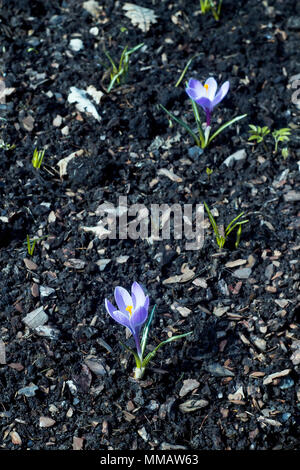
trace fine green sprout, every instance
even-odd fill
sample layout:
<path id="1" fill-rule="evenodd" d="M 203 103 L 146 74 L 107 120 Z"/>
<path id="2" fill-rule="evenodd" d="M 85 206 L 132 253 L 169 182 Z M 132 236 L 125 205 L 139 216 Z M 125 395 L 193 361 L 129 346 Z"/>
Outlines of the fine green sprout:
<path id="1" fill-rule="evenodd" d="M 283 128 L 276 130 L 275 129 L 272 133 L 268 126 L 261 127 L 250 124 L 249 126 L 250 130 L 248 131 L 250 135 L 247 141 L 255 141 L 257 144 L 262 143 L 266 151 L 268 151 L 268 149 L 265 141 L 267 136 L 270 135 L 273 137 L 274 143 L 274 153 L 277 154 L 278 150 L 278 146 L 280 142 L 288 142 L 290 137 L 291 132 L 291 128 Z M 283 158 L 287 158 L 289 154 L 288 148 L 284 147 L 281 151 Z"/>
<path id="2" fill-rule="evenodd" d="M 291 133 L 291 129 L 289 128 L 281 128 L 281 129 L 273 131 L 272 134 L 272 136 L 275 142 L 275 148 L 274 150 L 275 154 L 276 154 L 278 150 L 278 146 L 279 142 L 287 142 L 289 141 L 289 137 Z"/>
<path id="3" fill-rule="evenodd" d="M 27 236 L 27 250 L 29 255 L 32 256 L 33 256 L 34 251 L 36 243 L 39 240 L 37 239 L 36 238 L 32 240 L 33 243 L 31 245 L 31 241 L 30 239 L 28 233 Z"/>
<path id="4" fill-rule="evenodd" d="M 30 256 L 33 256 L 34 250 L 37 242 L 42 240 L 48 237 L 50 235 L 46 235 L 39 238 L 36 238 L 30 239 L 28 234 L 27 233 L 26 239 L 27 247 L 27 251 Z"/>
<path id="5" fill-rule="evenodd" d="M 219 22 L 220 17 L 222 2 L 222 0 L 200 0 L 200 6 L 202 15 L 203 14 L 210 12 L 212 13 L 215 20 Z"/>
<path id="6" fill-rule="evenodd" d="M 135 52 L 142 47 L 145 43 L 142 43 L 128 50 L 128 46 L 125 47 L 121 55 L 118 66 L 114 61 L 110 55 L 106 50 L 104 55 L 106 55 L 111 64 L 112 68 L 110 75 L 110 83 L 107 89 L 108 94 L 116 84 L 119 85 L 126 82 L 128 74 L 129 67 L 130 55 Z"/>
<path id="7" fill-rule="evenodd" d="M 0 149 L 2 149 L 6 151 L 13 150 L 16 146 L 15 144 L 11 145 L 3 141 L 3 139 L 0 139 Z"/>
<path id="8" fill-rule="evenodd" d="M 206 203 L 204 201 L 204 205 L 210 221 L 212 227 L 215 235 L 217 244 L 220 250 L 223 248 L 230 233 L 237 227 L 237 232 L 235 244 L 235 247 L 238 248 L 242 231 L 242 225 L 250 221 L 248 220 L 240 220 L 244 213 L 243 211 L 229 223 L 225 230 L 223 234 L 219 231 L 218 227 L 212 214 Z"/>
<path id="9" fill-rule="evenodd" d="M 36 147 L 33 153 L 32 162 L 33 167 L 37 169 L 40 169 L 44 156 L 45 152 L 44 148 L 43 150 L 37 150 L 37 148 Z"/>

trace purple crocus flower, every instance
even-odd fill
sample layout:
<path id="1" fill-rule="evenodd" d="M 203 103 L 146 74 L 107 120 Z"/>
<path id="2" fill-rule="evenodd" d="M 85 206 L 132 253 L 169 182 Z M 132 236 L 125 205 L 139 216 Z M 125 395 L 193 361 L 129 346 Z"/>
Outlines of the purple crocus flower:
<path id="1" fill-rule="evenodd" d="M 189 97 L 194 101 L 201 106 L 206 113 L 206 122 L 207 126 L 210 126 L 211 120 L 211 114 L 213 109 L 217 104 L 221 102 L 228 92 L 229 88 L 229 82 L 227 81 L 223 83 L 218 92 L 217 91 L 218 86 L 216 81 L 213 77 L 209 77 L 203 86 L 200 81 L 194 79 L 190 79 L 187 86 L 186 91 Z"/>
<path id="2" fill-rule="evenodd" d="M 142 359 L 142 355 L 139 336 L 141 327 L 147 319 L 149 304 L 149 297 L 146 296 L 141 286 L 137 282 L 133 282 L 131 289 L 131 296 L 128 291 L 122 287 L 118 286 L 115 289 L 114 296 L 118 308 L 116 308 L 105 298 L 105 306 L 108 313 L 115 321 L 128 328 L 131 332 L 135 340 L 138 355 L 140 359 Z"/>

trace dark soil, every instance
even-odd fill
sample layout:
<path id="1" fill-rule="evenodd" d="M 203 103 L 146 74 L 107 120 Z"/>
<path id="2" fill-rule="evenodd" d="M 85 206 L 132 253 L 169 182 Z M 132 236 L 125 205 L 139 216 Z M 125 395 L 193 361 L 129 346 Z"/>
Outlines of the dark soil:
<path id="1" fill-rule="evenodd" d="M 224 1 L 220 21 L 199 13 L 199 1 L 144 0 L 136 3 L 154 10 L 158 20 L 145 34 L 126 17 L 120 1 L 104 0 L 96 18 L 84 9 L 82 0 L 2 0 L 0 16 L 1 51 L 0 62 L 2 90 L 5 82 L 6 96 L 1 97 L 0 212 L 0 447 L 4 449 L 61 450 L 65 449 L 106 450 L 143 449 L 244 450 L 299 449 L 300 400 L 299 375 L 299 205 L 299 109 L 292 101 L 291 77 L 300 71 L 300 4 L 296 0 L 244 1 Z M 240 244 L 235 248 L 235 232 L 220 255 L 207 219 L 203 249 L 186 251 L 185 240 L 102 240 L 82 227 L 95 227 L 99 221 L 97 207 L 107 201 L 117 207 L 120 196 L 127 196 L 128 204 L 202 204 L 205 200 L 219 224 L 227 224 L 243 210 L 249 221 L 243 228 Z M 111 320 L 104 308 L 105 297 L 113 301 L 113 289 L 118 285 L 129 289 L 134 280 L 142 284 L 157 307 L 148 345 L 149 351 L 170 335 L 193 331 L 192 335 L 166 345 L 157 353 L 141 383 L 131 378 L 135 362 L 118 341 L 134 346 L 125 329 Z M 171 127 L 160 103 L 192 125 L 194 119 L 183 82 L 192 77 L 203 81 L 212 74 L 220 84 L 229 79 L 231 91 L 213 113 L 213 127 L 246 112 L 247 118 L 227 129 L 200 155 L 195 155 L 190 135 L 176 123 Z M 248 143 L 248 124 L 267 125 L 272 129 L 291 126 L 288 159 L 274 153 L 271 139 L 266 147 Z M 117 59 L 126 45 L 133 47 L 141 42 L 146 46 L 132 55 L 127 83 L 107 93 L 109 64 L 104 49 Z M 85 90 L 91 85 L 103 93 L 100 104 L 93 102 L 102 120 L 76 109 L 75 103 L 67 102 L 71 86 Z M 48 316 L 40 329 L 28 324 L 28 314 L 39 308 Z M 31 162 L 34 148 L 46 150 L 41 170 L 34 169 Z M 223 160 L 243 148 L 247 155 L 237 164 L 227 167 Z M 195 275 L 169 283 L 164 282 L 188 267 Z M 180 86 L 174 87 L 189 58 L 197 54 Z M 77 151 L 63 176 L 57 162 Z M 26 237 L 44 237 L 36 243 L 32 257 L 27 252 Z M 181 406 L 192 399 L 205 405 L 187 413 Z M 69 44 L 73 38 L 81 38 L 84 47 L 76 53 Z M 171 170 L 176 176 L 174 181 L 160 171 Z M 183 393 L 187 384 L 194 384 L 193 390 Z"/>

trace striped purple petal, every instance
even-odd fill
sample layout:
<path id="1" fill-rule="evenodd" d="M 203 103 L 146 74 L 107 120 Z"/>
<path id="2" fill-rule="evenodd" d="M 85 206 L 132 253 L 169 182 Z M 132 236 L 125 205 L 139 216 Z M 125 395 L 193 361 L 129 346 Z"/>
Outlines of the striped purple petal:
<path id="1" fill-rule="evenodd" d="M 133 306 L 133 301 L 130 295 L 127 290 L 122 287 L 118 286 L 117 286 L 114 293 L 115 299 L 119 310 L 124 314 L 128 316 L 128 310 L 126 310 L 128 306 Z"/>
<path id="2" fill-rule="evenodd" d="M 229 90 L 230 85 L 229 81 L 226 81 L 220 88 L 218 92 L 214 98 L 212 103 L 214 108 L 218 103 L 222 101 L 227 94 Z"/>

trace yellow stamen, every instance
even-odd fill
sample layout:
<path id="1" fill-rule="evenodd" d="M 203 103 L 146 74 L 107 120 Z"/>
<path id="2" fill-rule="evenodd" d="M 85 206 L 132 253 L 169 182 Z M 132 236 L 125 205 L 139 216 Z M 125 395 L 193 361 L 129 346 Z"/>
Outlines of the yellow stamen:
<path id="1" fill-rule="evenodd" d="M 209 84 L 208 86 L 208 84 L 205 84 L 204 87 L 205 88 L 207 93 L 208 93 Z"/>
<path id="2" fill-rule="evenodd" d="M 130 312 L 129 313 L 130 318 L 132 316 L 132 312 L 133 306 L 130 305 L 126 307 L 126 311 Z"/>

